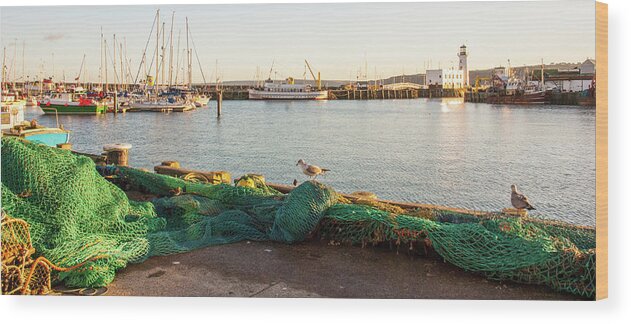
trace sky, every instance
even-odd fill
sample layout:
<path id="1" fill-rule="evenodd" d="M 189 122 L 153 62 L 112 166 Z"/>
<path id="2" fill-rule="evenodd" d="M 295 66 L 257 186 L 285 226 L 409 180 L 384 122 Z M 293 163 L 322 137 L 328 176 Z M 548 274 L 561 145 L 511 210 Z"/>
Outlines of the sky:
<path id="1" fill-rule="evenodd" d="M 113 54 L 113 35 L 126 46 L 126 59 L 131 62 L 128 74 L 142 78 L 145 69 L 139 67 L 148 38 L 147 56 L 155 56 L 155 33 L 149 38 L 157 8 L 161 10 L 160 25 L 165 21 L 167 56 L 169 45 L 172 12 L 176 13 L 173 27 L 174 67 L 178 51 L 183 61 L 186 45 L 185 18 L 188 17 L 191 39 L 197 54 L 193 53 L 193 82 L 214 81 L 217 76 L 223 80 L 254 80 L 258 69 L 260 78 L 292 76 L 297 79 L 305 77 L 305 58 L 316 72 L 320 71 L 323 79 L 354 80 L 358 77 L 385 78 L 393 75 L 423 73 L 428 68 L 447 68 L 459 64 L 457 55 L 460 45 L 465 44 L 469 52 L 468 62 L 470 71 L 507 64 L 509 58 L 512 66 L 557 62 L 578 62 L 595 56 L 594 1 L 586 0 L 567 1 L 509 2 L 375 3 L 159 5 L 116 6 L 0 7 L 0 42 L 5 50 L 10 76 L 21 81 L 23 75 L 32 80 L 42 75 L 70 81 L 78 75 L 85 54 L 85 72 L 80 81 L 99 81 L 101 30 L 108 43 L 108 58 Z M 113 73 L 110 60 L 109 77 Z"/>

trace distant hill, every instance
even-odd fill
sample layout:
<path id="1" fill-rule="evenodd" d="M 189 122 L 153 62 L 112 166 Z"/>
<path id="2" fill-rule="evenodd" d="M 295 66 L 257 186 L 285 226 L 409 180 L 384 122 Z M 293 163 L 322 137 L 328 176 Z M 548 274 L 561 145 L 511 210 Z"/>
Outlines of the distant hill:
<path id="1" fill-rule="evenodd" d="M 417 74 L 407 75 L 397 75 L 381 80 L 384 84 L 390 84 L 406 82 L 425 85 L 426 75 L 421 73 Z M 490 77 L 494 69 L 493 67 L 488 69 L 476 70 L 469 71 L 469 76 L 470 82 L 472 85 L 477 77 L 484 78 Z M 572 69 L 578 67 L 582 62 L 575 63 L 563 62 L 558 63 L 550 63 L 545 65 L 545 70 L 552 69 Z M 231 86 L 251 87 L 255 86 L 256 81 L 250 80 L 241 80 L 239 81 L 224 81 L 222 85 Z M 339 87 L 350 82 L 347 80 L 322 80 L 322 85 L 330 88 Z M 524 74 L 526 70 L 531 71 L 540 69 L 540 65 L 532 65 L 528 66 L 511 67 L 516 74 Z M 306 83 L 314 86 L 315 82 L 312 80 L 307 80 Z M 296 83 L 300 83 L 305 82 L 302 80 L 296 80 Z M 375 80 L 368 80 L 368 82 L 372 84 Z M 361 80 L 362 83 L 366 81 Z"/>

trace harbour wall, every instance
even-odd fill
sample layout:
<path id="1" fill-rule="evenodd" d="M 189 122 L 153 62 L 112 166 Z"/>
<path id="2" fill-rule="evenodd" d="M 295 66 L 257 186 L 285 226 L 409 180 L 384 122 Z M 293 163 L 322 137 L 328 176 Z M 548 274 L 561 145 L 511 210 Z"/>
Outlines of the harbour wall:
<path id="1" fill-rule="evenodd" d="M 550 105 L 571 105 L 592 106 L 596 105 L 593 97 L 587 97 L 583 96 L 580 92 L 550 92 L 546 94 L 546 98 Z M 469 92 L 464 92 L 464 99 L 466 102 L 481 103 L 486 103 L 489 95 L 488 93 L 481 91 L 480 92 L 474 91 Z"/>
<path id="2" fill-rule="evenodd" d="M 375 90 L 338 90 L 340 89 L 329 90 L 329 99 L 336 100 L 371 100 L 394 99 L 438 98 L 463 97 L 464 91 L 456 89 L 443 89 L 435 88 L 433 89 L 412 89 L 390 90 L 379 89 Z M 227 88 L 222 90 L 223 100 L 248 100 L 248 93 L 247 89 L 235 89 Z M 209 96 L 214 100 L 217 96 L 217 90 L 212 90 L 202 91 L 203 93 Z"/>

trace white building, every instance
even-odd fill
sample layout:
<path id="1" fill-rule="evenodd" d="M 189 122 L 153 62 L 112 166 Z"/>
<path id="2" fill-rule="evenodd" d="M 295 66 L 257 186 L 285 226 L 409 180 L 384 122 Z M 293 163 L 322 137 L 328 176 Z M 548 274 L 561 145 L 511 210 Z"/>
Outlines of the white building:
<path id="1" fill-rule="evenodd" d="M 464 88 L 464 71 L 456 68 L 451 68 L 447 69 L 442 69 L 426 70 L 426 86 L 442 86 L 443 89 L 459 89 Z"/>

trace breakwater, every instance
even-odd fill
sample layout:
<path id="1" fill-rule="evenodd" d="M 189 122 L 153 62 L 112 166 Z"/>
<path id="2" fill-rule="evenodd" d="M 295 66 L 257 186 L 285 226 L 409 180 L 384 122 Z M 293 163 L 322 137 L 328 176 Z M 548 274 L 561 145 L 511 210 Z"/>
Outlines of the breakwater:
<path id="1" fill-rule="evenodd" d="M 580 92 L 548 92 L 545 96 L 547 103 L 553 105 L 569 105 L 574 106 L 578 105 L 583 106 L 595 106 L 595 97 L 591 96 L 587 96 Z M 470 91 L 464 93 L 464 99 L 466 102 L 479 103 L 486 103 L 490 95 L 483 91 Z"/>

